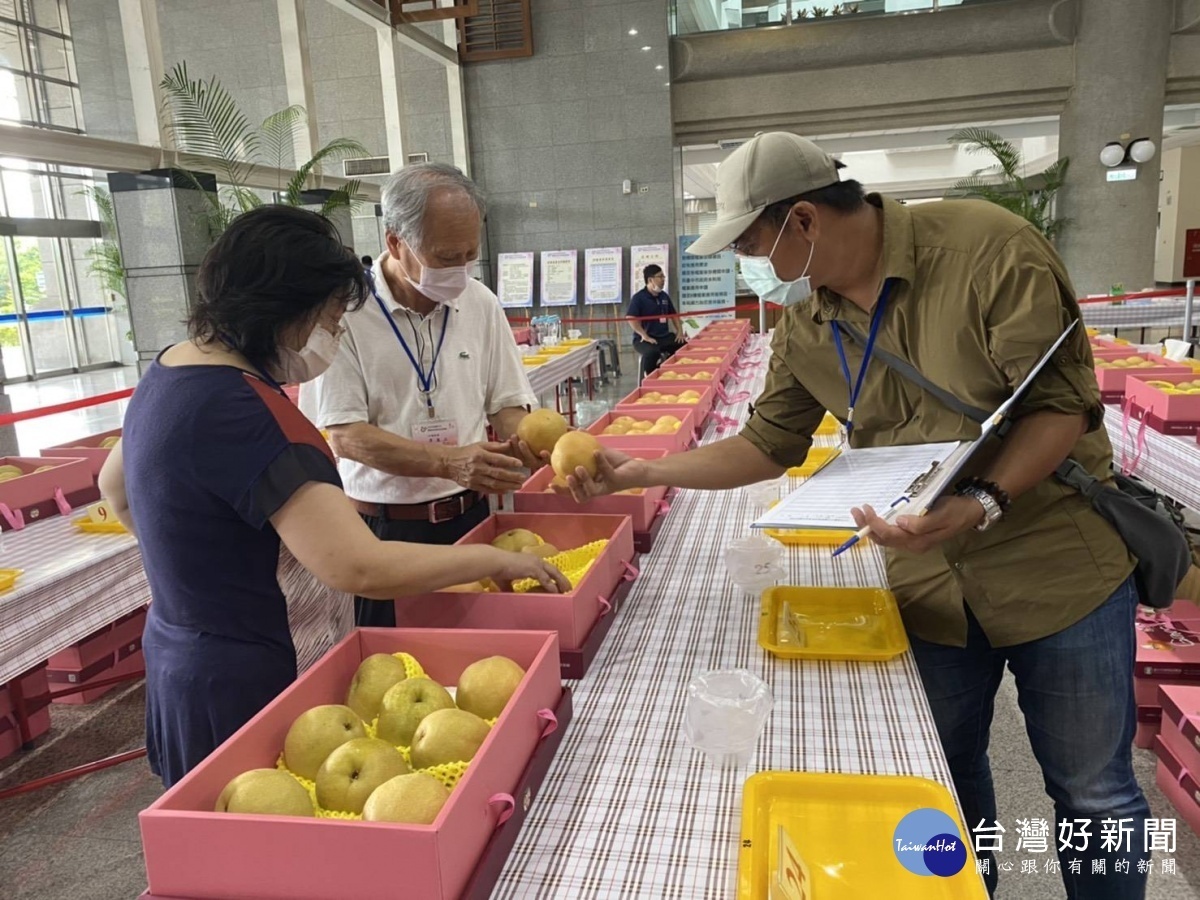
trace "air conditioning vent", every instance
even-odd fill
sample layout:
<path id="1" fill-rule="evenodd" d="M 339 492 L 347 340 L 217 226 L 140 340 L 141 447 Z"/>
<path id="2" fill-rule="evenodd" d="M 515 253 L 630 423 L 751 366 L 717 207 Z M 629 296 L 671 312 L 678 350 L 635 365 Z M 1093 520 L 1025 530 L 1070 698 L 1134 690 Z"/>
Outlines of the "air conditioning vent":
<path id="1" fill-rule="evenodd" d="M 377 157 L 355 158 L 343 160 L 343 175 L 347 178 L 358 178 L 375 175 L 385 175 L 390 173 L 390 160 L 388 156 Z"/>
<path id="2" fill-rule="evenodd" d="M 718 146 L 721 150 L 732 151 L 747 142 L 746 139 L 738 139 L 734 140 L 724 140 L 718 141 Z"/>

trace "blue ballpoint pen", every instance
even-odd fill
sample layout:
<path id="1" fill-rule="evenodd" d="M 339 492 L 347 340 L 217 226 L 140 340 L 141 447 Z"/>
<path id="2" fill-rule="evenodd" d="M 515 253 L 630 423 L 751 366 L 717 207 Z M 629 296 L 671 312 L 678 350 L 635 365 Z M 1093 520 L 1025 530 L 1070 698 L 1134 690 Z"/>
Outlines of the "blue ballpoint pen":
<path id="1" fill-rule="evenodd" d="M 870 533 L 870 527 L 862 527 L 853 536 L 833 551 L 831 558 L 835 558 L 853 547 Z M 882 517 L 885 521 L 890 519 L 900 507 L 909 502 L 910 498 L 907 496 L 902 496 L 893 502 Z"/>

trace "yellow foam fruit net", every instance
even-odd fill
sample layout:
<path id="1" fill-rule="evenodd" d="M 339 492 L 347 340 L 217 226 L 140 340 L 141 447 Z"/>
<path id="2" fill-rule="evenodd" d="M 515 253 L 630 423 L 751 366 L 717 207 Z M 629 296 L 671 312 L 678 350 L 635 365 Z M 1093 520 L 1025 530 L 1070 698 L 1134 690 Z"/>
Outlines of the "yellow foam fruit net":
<path id="1" fill-rule="evenodd" d="M 548 557 L 546 561 L 558 568 L 569 581 L 572 589 L 576 588 L 607 546 L 609 540 L 605 539 L 592 542 L 583 546 Z M 524 593 L 540 590 L 540 585 L 535 579 L 521 579 L 513 583 L 513 592 Z"/>
<path id="2" fill-rule="evenodd" d="M 281 751 L 276 763 L 276 768 L 289 773 L 308 793 L 318 818 L 353 820 L 362 820 L 362 814 L 323 809 L 317 802 L 315 782 L 298 775 L 287 768 Z M 436 778 L 449 790 L 453 790 L 466 771 L 468 762 L 455 762 L 413 771 L 426 773 Z M 404 663 L 407 678 L 416 678 L 427 677 L 426 673 L 415 658 L 405 652 L 392 654 Z M 411 764 L 411 748 L 404 746 L 396 746 L 407 764 Z M 364 724 L 368 737 L 376 737 L 376 721 Z M 496 719 L 488 719 L 489 726 L 494 726 Z"/>

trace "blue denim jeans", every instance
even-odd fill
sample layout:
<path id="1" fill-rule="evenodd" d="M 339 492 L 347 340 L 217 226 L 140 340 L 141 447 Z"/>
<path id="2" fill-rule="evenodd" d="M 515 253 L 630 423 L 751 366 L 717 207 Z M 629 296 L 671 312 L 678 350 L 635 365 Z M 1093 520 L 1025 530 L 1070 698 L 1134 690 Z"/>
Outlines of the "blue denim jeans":
<path id="1" fill-rule="evenodd" d="M 996 823 L 997 808 L 987 752 L 995 697 L 1006 664 L 1013 674 L 1033 753 L 1040 764 L 1047 793 L 1053 801 L 1057 821 L 1091 819 L 1086 851 L 1058 850 L 1068 900 L 1139 900 L 1145 896 L 1146 875 L 1138 873 L 1139 860 L 1145 859 L 1144 821 L 1150 809 L 1133 773 L 1131 744 L 1137 727 L 1132 677 L 1135 651 L 1134 620 L 1139 595 L 1131 578 L 1097 609 L 1077 623 L 1051 636 L 1015 646 L 993 649 L 969 608 L 967 646 L 962 648 L 934 644 L 909 636 L 969 830 Z M 1102 819 L 1132 819 L 1130 845 L 1112 853 L 1101 852 Z M 1005 846 L 1016 847 L 1015 821 L 1003 821 Z M 994 858 L 985 881 L 993 894 L 998 876 Z M 1059 850 L 1059 826 L 1051 822 L 1049 845 Z M 1092 875 L 1092 859 L 1105 859 L 1105 875 Z M 1068 864 L 1075 859 L 1082 861 L 1081 873 L 1073 875 Z M 1117 873 L 1116 862 L 1127 860 L 1128 873 Z M 1027 818 L 1032 812 L 1016 810 L 1013 818 Z"/>

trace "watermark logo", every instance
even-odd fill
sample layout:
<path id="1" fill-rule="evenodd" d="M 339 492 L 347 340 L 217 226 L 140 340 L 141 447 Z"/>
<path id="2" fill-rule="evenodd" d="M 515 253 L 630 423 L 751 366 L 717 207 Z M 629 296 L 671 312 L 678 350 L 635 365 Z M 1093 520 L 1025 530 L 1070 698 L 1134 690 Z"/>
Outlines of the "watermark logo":
<path id="1" fill-rule="evenodd" d="M 915 874 L 925 876 L 951 877 L 963 869 L 967 861 L 967 847 L 954 820 L 944 812 L 930 808 L 916 810 L 906 815 L 896 827 L 893 840 L 893 849 L 898 860 L 907 870 Z"/>

